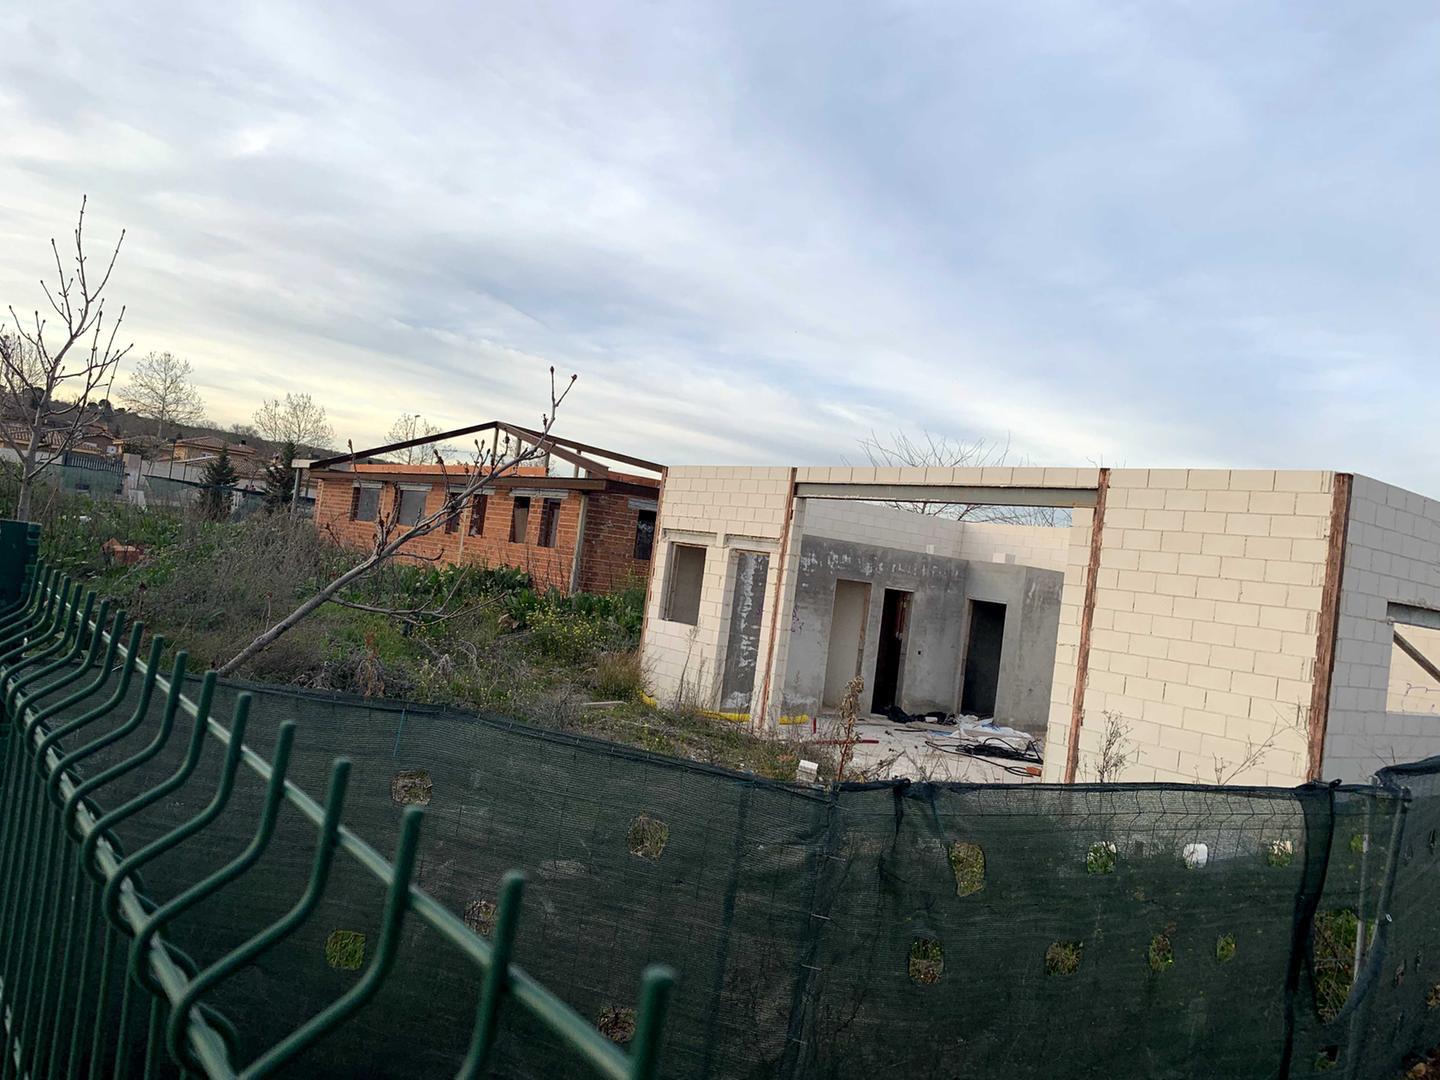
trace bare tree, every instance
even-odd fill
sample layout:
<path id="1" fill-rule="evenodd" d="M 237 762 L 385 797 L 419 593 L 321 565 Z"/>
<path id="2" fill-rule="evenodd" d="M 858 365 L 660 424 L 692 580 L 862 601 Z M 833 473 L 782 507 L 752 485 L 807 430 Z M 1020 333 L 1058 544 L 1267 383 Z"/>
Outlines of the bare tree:
<path id="1" fill-rule="evenodd" d="M 266 629 L 219 669 L 219 674 L 229 675 L 337 595 L 401 553 L 408 545 L 442 527 L 449 519 L 462 513 L 478 494 L 504 476 L 514 474 L 527 462 L 543 459 L 550 449 L 549 435 L 559 411 L 577 378 L 573 374 L 561 391 L 556 388 L 554 367 L 550 368 L 550 411 L 541 417 L 541 424 L 529 440 L 512 442 L 507 434 L 498 453 L 490 454 L 477 443 L 470 463 L 455 467 L 459 475 L 452 480 L 447 464 L 441 454 L 434 455 L 441 466 L 446 497 L 438 508 L 409 525 L 400 523 L 398 499 L 386 514 L 378 514 L 371 549 L 359 562 L 328 582 L 277 623 Z"/>
<path id="2" fill-rule="evenodd" d="M 441 429 L 427 421 L 422 415 L 416 414 L 402 414 L 391 426 L 386 436 L 386 443 L 395 443 L 411 441 L 425 438 L 439 434 Z M 435 454 L 430 446 L 412 446 L 396 452 L 389 456 L 394 457 L 399 463 L 409 465 L 422 463 L 431 460 Z M 442 455 L 446 454 L 446 450 L 440 449 Z"/>
<path id="3" fill-rule="evenodd" d="M 155 420 L 157 437 L 162 434 L 165 425 L 196 425 L 204 419 L 204 403 L 194 384 L 190 362 L 167 351 L 161 353 L 151 352 L 137 363 L 127 383 L 119 392 L 119 397 L 131 409 Z"/>
<path id="4" fill-rule="evenodd" d="M 918 438 L 900 430 L 884 440 L 874 432 L 859 441 L 869 463 L 876 467 L 897 467 L 970 468 L 1003 467 L 1011 463 L 1009 443 L 999 444 L 980 438 L 969 440 L 934 434 L 922 429 Z M 959 520 L 1011 524 L 1054 526 L 1068 524 L 1066 513 L 1051 507 L 1013 507 L 978 504 L 928 502 L 895 502 L 886 504 L 915 513 Z"/>
<path id="5" fill-rule="evenodd" d="M 334 430 L 328 421 L 324 407 L 314 402 L 309 394 L 287 393 L 284 399 L 268 399 L 254 415 L 254 425 L 265 439 L 278 444 L 293 443 L 298 447 L 328 447 L 334 443 Z"/>
<path id="6" fill-rule="evenodd" d="M 74 265 L 68 274 L 55 240 L 50 241 L 57 275 L 53 289 L 42 280 L 41 286 L 58 323 L 35 309 L 32 319 L 23 321 L 12 306 L 7 309 L 16 326 L 12 332 L 0 324 L 0 377 L 3 381 L 4 416 L 0 418 L 0 442 L 19 458 L 19 489 L 15 517 L 29 521 L 34 484 L 47 467 L 60 460 L 80 440 L 97 432 L 96 406 L 107 396 L 119 364 L 131 345 L 116 346 L 116 338 L 126 309 L 107 323 L 104 308 L 104 293 L 125 236 L 123 229 L 98 280 L 88 270 L 84 248 L 85 201 L 83 197 L 74 235 Z"/>

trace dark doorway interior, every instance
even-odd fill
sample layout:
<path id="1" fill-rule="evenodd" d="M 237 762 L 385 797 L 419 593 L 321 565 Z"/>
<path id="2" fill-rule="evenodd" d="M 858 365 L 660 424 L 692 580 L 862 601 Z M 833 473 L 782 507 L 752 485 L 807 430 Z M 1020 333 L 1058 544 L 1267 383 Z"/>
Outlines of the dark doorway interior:
<path id="1" fill-rule="evenodd" d="M 897 703 L 909 608 L 912 594 L 906 591 L 885 589 L 877 646 L 877 656 L 871 710 L 880 714 Z"/>
<path id="2" fill-rule="evenodd" d="M 961 707 L 963 713 L 984 718 L 994 717 L 995 713 L 1007 605 L 977 600 L 971 601 L 968 645 L 966 651 Z"/>

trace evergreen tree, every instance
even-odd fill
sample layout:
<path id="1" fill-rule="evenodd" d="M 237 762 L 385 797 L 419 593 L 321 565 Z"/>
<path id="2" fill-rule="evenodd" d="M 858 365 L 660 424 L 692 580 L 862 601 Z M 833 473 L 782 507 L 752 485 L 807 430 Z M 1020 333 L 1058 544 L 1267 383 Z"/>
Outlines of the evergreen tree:
<path id="1" fill-rule="evenodd" d="M 295 478 L 293 463 L 297 450 L 296 443 L 287 439 L 273 461 L 265 469 L 265 480 L 264 503 L 268 511 L 277 512 L 286 510 L 292 501 Z"/>
<path id="2" fill-rule="evenodd" d="M 212 520 L 225 520 L 230 514 L 232 507 L 231 489 L 235 486 L 238 476 L 226 449 L 222 448 L 218 455 L 206 465 L 200 501 L 200 508 L 203 515 Z"/>

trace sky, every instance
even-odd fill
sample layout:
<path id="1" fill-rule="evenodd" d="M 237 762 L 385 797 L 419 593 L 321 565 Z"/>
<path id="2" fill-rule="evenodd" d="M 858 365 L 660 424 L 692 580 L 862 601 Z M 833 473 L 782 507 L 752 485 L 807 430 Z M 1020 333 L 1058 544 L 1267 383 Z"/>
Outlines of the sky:
<path id="1" fill-rule="evenodd" d="M 548 367 L 580 376 L 555 431 L 667 463 L 863 463 L 859 439 L 900 430 L 990 440 L 1035 465 L 1335 467 L 1440 495 L 1435 416 L 1440 387 L 1440 11 L 1434 3 L 1145 2 L 745 0 L 731 2 L 87 4 L 0 2 L 0 302 L 33 312 L 52 236 L 66 237 L 83 192 L 94 250 L 128 229 L 111 287 L 137 354 L 166 349 L 190 359 L 213 419 L 245 422 L 264 398 L 307 391 L 326 407 L 340 439 L 371 446 L 407 411 L 447 428 L 500 417 L 533 424 L 548 406 Z"/>

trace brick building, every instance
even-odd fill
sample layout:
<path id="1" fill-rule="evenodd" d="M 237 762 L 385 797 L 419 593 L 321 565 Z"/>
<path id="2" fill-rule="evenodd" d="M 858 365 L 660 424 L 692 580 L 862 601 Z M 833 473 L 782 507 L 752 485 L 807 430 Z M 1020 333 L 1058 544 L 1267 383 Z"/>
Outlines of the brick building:
<path id="1" fill-rule="evenodd" d="M 406 546 L 411 555 L 448 564 L 470 563 L 517 568 L 529 573 L 538 588 L 575 592 L 617 592 L 648 580 L 663 466 L 551 436 L 543 442 L 550 461 L 526 466 L 495 480 L 438 529 Z M 376 521 L 394 516 L 402 526 L 443 509 L 450 491 L 465 487 L 474 467 L 373 460 L 384 455 L 461 436 L 490 432 L 528 441 L 537 437 L 534 432 L 498 422 L 335 458 L 296 463 L 306 469 L 316 489 L 315 525 L 346 546 L 367 547 L 373 542 Z M 611 468 L 612 461 L 640 471 L 622 473 Z M 555 475 L 568 466 L 572 475 Z"/>

